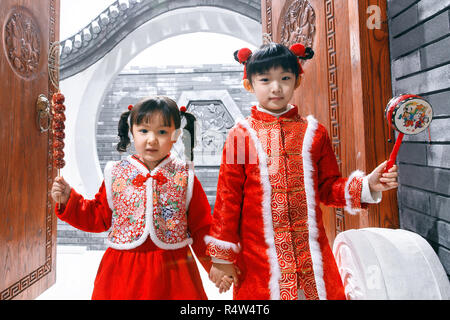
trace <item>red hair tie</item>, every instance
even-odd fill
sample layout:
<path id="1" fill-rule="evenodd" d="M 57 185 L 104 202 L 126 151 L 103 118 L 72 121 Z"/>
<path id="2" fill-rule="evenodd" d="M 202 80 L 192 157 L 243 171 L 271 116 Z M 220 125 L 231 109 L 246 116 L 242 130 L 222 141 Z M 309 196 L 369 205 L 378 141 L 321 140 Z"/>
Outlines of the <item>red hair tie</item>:
<path id="1" fill-rule="evenodd" d="M 299 68 L 299 74 L 303 74 L 304 72 L 300 62 L 300 59 L 301 59 L 305 60 L 310 59 L 314 56 L 314 51 L 309 47 L 305 47 L 303 44 L 299 43 L 295 43 L 290 47 L 290 51 L 296 56 L 299 58 L 298 62 Z"/>
<path id="2" fill-rule="evenodd" d="M 185 113 L 187 110 L 186 106 L 181 106 L 180 108 L 180 112 L 183 113 Z"/>
<path id="3" fill-rule="evenodd" d="M 252 51 L 250 49 L 246 48 L 243 48 L 239 50 L 237 56 L 241 64 L 245 64 L 248 60 L 252 54 Z"/>
<path id="4" fill-rule="evenodd" d="M 299 43 L 295 43 L 290 47 L 290 51 L 296 56 L 299 57 L 303 57 L 305 54 L 306 49 L 305 46 Z"/>
<path id="5" fill-rule="evenodd" d="M 130 111 L 133 109 L 133 105 L 129 105 L 128 108 L 129 112 Z"/>
<path id="6" fill-rule="evenodd" d="M 238 60 L 238 62 L 244 65 L 244 74 L 243 79 L 245 79 L 247 78 L 246 65 L 252 54 L 252 51 L 248 48 L 243 48 L 239 50 L 236 55 L 236 60 Z"/>

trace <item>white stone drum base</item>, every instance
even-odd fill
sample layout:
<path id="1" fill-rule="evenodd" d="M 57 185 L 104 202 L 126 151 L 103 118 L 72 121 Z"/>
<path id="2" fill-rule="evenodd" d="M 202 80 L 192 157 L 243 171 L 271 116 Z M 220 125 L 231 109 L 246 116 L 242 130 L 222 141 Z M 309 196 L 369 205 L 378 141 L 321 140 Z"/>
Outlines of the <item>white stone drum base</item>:
<path id="1" fill-rule="evenodd" d="M 340 233 L 334 241 L 333 251 L 345 289 L 347 299 L 353 300 L 450 300 L 450 283 L 443 267 L 434 251 L 425 239 L 415 233 L 400 229 L 366 228 L 357 230 L 350 230 Z"/>

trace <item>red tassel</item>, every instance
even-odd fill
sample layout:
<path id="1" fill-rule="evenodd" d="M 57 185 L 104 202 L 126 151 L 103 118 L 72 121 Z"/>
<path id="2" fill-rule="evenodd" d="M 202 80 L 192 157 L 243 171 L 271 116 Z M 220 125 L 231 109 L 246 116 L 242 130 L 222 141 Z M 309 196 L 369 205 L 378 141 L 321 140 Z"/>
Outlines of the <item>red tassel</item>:
<path id="1" fill-rule="evenodd" d="M 305 46 L 299 43 L 295 43 L 290 47 L 290 51 L 296 56 L 299 57 L 303 57 L 305 56 L 305 52 L 306 50 Z"/>
<path id="2" fill-rule="evenodd" d="M 242 64 L 246 63 L 252 54 L 252 51 L 250 49 L 246 48 L 243 48 L 239 50 L 237 56 L 239 60 L 240 63 Z"/>

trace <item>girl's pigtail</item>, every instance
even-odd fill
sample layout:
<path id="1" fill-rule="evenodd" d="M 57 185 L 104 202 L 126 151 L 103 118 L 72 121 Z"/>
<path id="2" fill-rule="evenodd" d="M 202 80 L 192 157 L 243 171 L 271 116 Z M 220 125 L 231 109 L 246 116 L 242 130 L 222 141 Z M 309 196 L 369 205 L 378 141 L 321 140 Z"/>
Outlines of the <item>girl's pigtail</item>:
<path id="1" fill-rule="evenodd" d="M 292 53 L 296 56 L 298 57 L 299 74 L 303 74 L 303 69 L 301 65 L 300 60 L 308 60 L 313 58 L 314 57 L 314 53 L 313 49 L 309 47 L 305 47 L 303 44 L 299 43 L 295 43 L 289 48 Z"/>
<path id="2" fill-rule="evenodd" d="M 117 145 L 117 151 L 122 152 L 126 152 L 128 146 L 131 144 L 129 136 L 129 132 L 130 128 L 128 123 L 128 119 L 131 113 L 131 111 L 126 111 L 121 115 L 118 126 L 118 135 L 120 139 L 119 143 Z"/>
<path id="3" fill-rule="evenodd" d="M 244 65 L 244 74 L 243 79 L 247 79 L 247 68 L 246 66 L 248 61 L 252 55 L 252 51 L 250 49 L 246 48 L 243 48 L 234 52 L 234 57 L 237 62 Z"/>
<path id="4" fill-rule="evenodd" d="M 193 150 L 195 146 L 195 140 L 196 142 L 195 135 L 195 125 L 196 119 L 194 115 L 190 113 L 188 113 L 186 108 L 187 107 L 183 106 L 180 108 L 180 116 L 186 120 L 185 123 L 187 124 L 184 126 L 183 131 L 185 130 L 189 133 L 189 137 L 187 137 L 183 133 L 183 143 L 185 147 L 185 154 L 190 161 L 194 161 L 194 154 Z M 190 140 L 185 140 L 185 139 L 189 139 Z M 182 123 L 184 122 L 183 120 Z"/>

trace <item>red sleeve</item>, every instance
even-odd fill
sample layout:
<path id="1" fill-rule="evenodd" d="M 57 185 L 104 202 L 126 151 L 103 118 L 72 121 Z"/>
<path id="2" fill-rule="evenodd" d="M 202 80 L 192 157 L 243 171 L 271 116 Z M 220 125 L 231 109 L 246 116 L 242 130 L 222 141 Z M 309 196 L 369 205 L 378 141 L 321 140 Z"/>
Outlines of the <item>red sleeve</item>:
<path id="1" fill-rule="evenodd" d="M 244 164 L 238 159 L 247 159 L 241 155 L 246 150 L 241 150 L 242 147 L 248 150 L 248 144 L 249 140 L 245 139 L 244 147 L 237 140 L 244 136 L 241 131 L 243 129 L 236 127 L 229 132 L 223 151 L 222 160 L 219 173 L 217 190 L 213 216 L 213 222 L 209 237 L 207 239 L 208 244 L 207 249 L 207 254 L 215 258 L 231 261 L 234 261 L 239 251 L 239 228 L 243 199 L 243 191 L 246 178 Z"/>
<path id="2" fill-rule="evenodd" d="M 321 202 L 328 206 L 337 207 L 346 207 L 346 210 L 359 209 L 365 206 L 361 202 L 361 198 L 362 182 L 364 174 L 362 172 L 356 171 L 351 174 L 349 178 L 342 177 L 338 165 L 335 154 L 332 148 L 331 142 L 325 127 L 319 125 L 317 132 L 318 145 L 320 145 L 320 153 L 317 164 L 319 197 Z"/>
<path id="3" fill-rule="evenodd" d="M 192 248 L 195 254 L 207 272 L 209 272 L 211 266 L 210 257 L 205 254 L 206 250 L 206 245 L 203 238 L 208 234 L 211 224 L 212 219 L 211 208 L 206 195 L 198 178 L 194 175 L 194 182 L 192 198 L 191 199 L 188 210 L 188 224 L 193 240 Z"/>
<path id="4" fill-rule="evenodd" d="M 112 212 L 108 205 L 105 186 L 104 181 L 94 199 L 90 200 L 85 199 L 72 188 L 69 199 L 66 205 L 58 208 L 58 204 L 56 204 L 55 213 L 58 218 L 68 223 L 74 227 L 83 231 L 96 233 L 105 232 L 111 227 L 112 219 Z"/>

